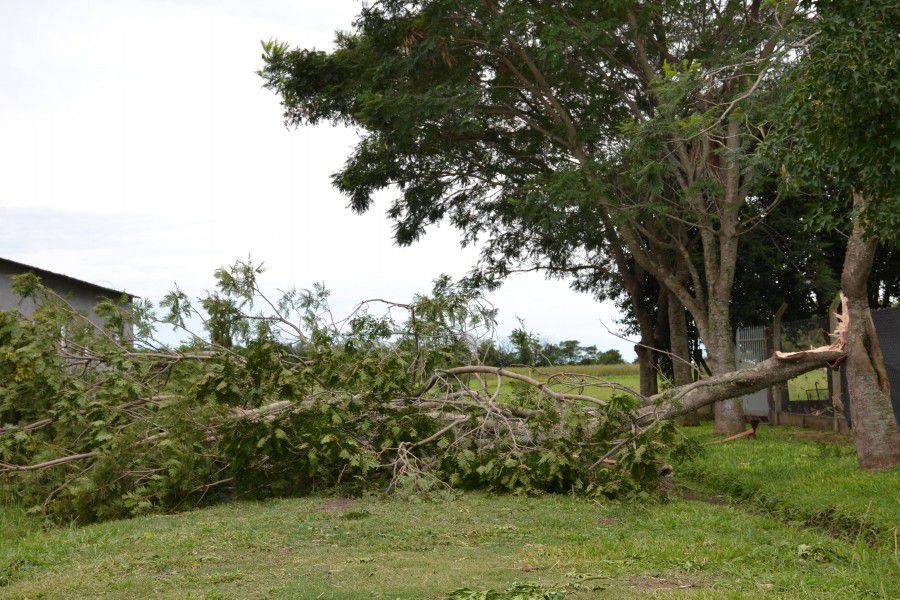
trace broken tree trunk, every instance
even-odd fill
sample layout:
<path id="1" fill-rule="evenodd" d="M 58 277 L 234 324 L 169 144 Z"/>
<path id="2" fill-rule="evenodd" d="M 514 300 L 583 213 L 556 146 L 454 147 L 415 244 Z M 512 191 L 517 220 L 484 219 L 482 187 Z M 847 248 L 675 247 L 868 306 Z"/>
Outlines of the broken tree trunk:
<path id="1" fill-rule="evenodd" d="M 900 430 L 891 405 L 889 381 L 868 305 L 867 283 L 877 244 L 876 239 L 865 234 L 859 215 L 866 207 L 866 199 L 860 194 L 854 194 L 854 207 L 857 213 L 845 256 L 841 282 L 845 298 L 844 313 L 848 328 L 846 371 L 852 424 L 852 431 L 860 467 L 866 469 L 886 468 L 900 463 Z"/>
<path id="2" fill-rule="evenodd" d="M 737 397 L 760 390 L 785 381 L 814 369 L 837 364 L 845 357 L 845 351 L 838 343 L 830 346 L 808 351 L 786 354 L 779 354 L 757 364 L 746 368 L 705 378 L 687 385 L 674 388 L 646 399 L 645 404 L 640 410 L 640 417 L 643 422 L 655 419 L 670 419 L 724 399 Z"/>

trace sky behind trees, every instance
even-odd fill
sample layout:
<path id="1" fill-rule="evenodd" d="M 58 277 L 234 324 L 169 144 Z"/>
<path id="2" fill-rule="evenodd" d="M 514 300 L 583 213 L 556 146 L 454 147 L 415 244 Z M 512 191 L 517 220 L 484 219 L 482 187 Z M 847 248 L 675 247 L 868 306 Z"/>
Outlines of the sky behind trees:
<path id="1" fill-rule="evenodd" d="M 408 248 L 395 247 L 384 211 L 388 202 L 362 216 L 349 212 L 346 199 L 331 187 L 329 176 L 341 166 L 357 138 L 355 131 L 327 126 L 288 130 L 282 123 L 278 97 L 263 88 L 255 72 L 262 66 L 260 40 L 273 37 L 304 47 L 331 48 L 335 29 L 348 28 L 361 4 L 355 0 L 275 0 L 249 3 L 236 0 L 126 0 L 81 2 L 0 0 L 0 166 L 0 255 L 128 291 L 155 301 L 176 282 L 190 294 L 211 287 L 213 268 L 250 255 L 269 266 L 265 282 L 273 288 L 323 281 L 332 291 L 336 312 L 350 309 L 358 300 L 379 296 L 404 301 L 417 292 L 427 292 L 437 274 L 463 275 L 476 259 L 475 249 L 459 249 L 457 232 L 445 225 Z M 628 360 L 634 356 L 631 345 L 606 333 L 601 321 L 612 327 L 619 315 L 614 306 L 568 290 L 566 283 L 522 273 L 489 297 L 500 309 L 500 333 L 506 335 L 522 317 L 528 327 L 554 340 L 576 339 L 605 348 L 618 348 Z"/>

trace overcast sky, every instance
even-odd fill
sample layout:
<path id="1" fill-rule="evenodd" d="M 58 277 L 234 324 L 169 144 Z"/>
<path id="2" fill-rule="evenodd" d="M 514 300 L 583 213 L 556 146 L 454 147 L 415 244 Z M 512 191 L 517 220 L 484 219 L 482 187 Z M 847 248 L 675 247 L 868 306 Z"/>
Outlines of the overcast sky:
<path id="1" fill-rule="evenodd" d="M 326 282 L 338 313 L 363 298 L 381 296 L 402 301 L 427 290 L 437 274 L 463 275 L 476 259 L 476 249 L 460 249 L 457 232 L 447 225 L 433 229 L 422 241 L 410 247 L 396 247 L 384 212 L 388 199 L 362 217 L 346 209 L 347 201 L 330 186 L 329 175 L 339 169 L 358 136 L 352 130 L 323 126 L 288 131 L 283 124 L 278 98 L 263 88 L 255 72 L 261 65 L 260 39 L 276 38 L 307 47 L 332 48 L 335 29 L 348 29 L 361 4 L 355 0 L 137 0 L 0 1 L 0 256 L 118 288 L 155 301 L 176 282 L 189 293 L 209 287 L 213 268 L 250 255 L 268 266 L 265 284 L 272 288 Z M 601 320 L 612 327 L 619 316 L 614 306 L 570 291 L 565 283 L 527 274 L 515 276 L 490 298 L 500 310 L 500 332 L 506 334 L 522 316 L 529 328 L 552 340 L 575 339 L 635 356 L 630 344 L 605 333 Z"/>

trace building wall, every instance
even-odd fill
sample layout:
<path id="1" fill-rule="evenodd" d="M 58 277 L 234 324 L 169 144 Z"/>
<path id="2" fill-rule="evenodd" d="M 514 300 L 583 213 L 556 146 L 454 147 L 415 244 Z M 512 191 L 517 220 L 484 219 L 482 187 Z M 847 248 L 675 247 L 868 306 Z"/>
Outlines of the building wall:
<path id="1" fill-rule="evenodd" d="M 92 284 L 38 269 L 27 269 L 15 264 L 0 260 L 0 310 L 18 309 L 23 315 L 29 315 L 34 311 L 35 306 L 32 300 L 22 298 L 11 289 L 11 276 L 32 270 L 41 280 L 43 284 L 67 300 L 72 307 L 87 317 L 90 321 L 99 326 L 103 326 L 103 320 L 95 314 L 93 310 L 96 304 L 103 298 L 118 300 L 116 293 L 110 290 Z"/>

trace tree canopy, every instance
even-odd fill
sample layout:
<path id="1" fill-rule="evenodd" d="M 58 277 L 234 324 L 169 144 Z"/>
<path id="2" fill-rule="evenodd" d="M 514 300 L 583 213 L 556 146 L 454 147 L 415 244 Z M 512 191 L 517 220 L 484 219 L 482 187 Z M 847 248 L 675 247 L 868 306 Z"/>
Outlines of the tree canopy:
<path id="1" fill-rule="evenodd" d="M 900 242 L 900 47 L 896 35 L 900 27 L 900 4 L 895 0 L 820 0 L 817 4 L 820 17 L 815 34 L 803 58 L 791 72 L 786 85 L 788 92 L 773 138 L 789 183 L 819 190 L 813 217 L 822 229 L 848 229 L 852 212 L 847 210 L 853 191 L 866 195 L 869 205 L 863 217 L 867 230 L 886 244 L 896 247 Z"/>
<path id="2" fill-rule="evenodd" d="M 389 210 L 398 243 L 412 243 L 431 224 L 446 218 L 463 233 L 463 243 L 481 242 L 484 251 L 478 275 L 489 280 L 519 269 L 537 269 L 572 278 L 576 286 L 601 298 L 626 296 L 641 336 L 642 388 L 656 377 L 645 351 L 667 337 L 686 354 L 684 308 L 707 352 L 711 373 L 722 374 L 735 370 L 734 322 L 763 310 L 759 305 L 733 315 L 734 293 L 753 294 L 768 284 L 816 288 L 814 294 L 794 294 L 801 302 L 825 305 L 836 278 L 828 259 L 829 235 L 860 216 L 872 239 L 850 236 L 842 268 L 842 287 L 854 287 L 854 310 L 871 295 L 865 286 L 847 284 L 871 279 L 875 233 L 888 240 L 897 236 L 896 165 L 896 5 L 892 1 L 840 2 L 713 0 L 521 3 L 498 0 L 381 0 L 363 8 L 351 31 L 339 35 L 334 52 L 319 52 L 272 41 L 265 45 L 263 79 L 281 97 L 287 124 L 300 125 L 328 120 L 357 127 L 363 136 L 334 181 L 359 212 L 371 208 L 375 191 L 390 190 L 394 198 Z M 791 249 L 778 258 L 755 247 L 741 254 L 741 245 L 761 229 L 788 231 Z M 732 434 L 744 428 L 740 402 L 730 399 L 716 404 L 716 432 Z M 801 193 L 815 193 L 810 211 L 794 205 L 780 212 L 788 196 L 778 185 L 783 177 L 796 179 Z M 816 228 L 795 227 L 798 219 L 825 224 L 826 236 L 802 239 Z M 765 148 L 790 148 L 790 158 L 772 161 Z M 752 277 L 751 267 L 772 275 L 766 280 Z M 790 268 L 804 263 L 802 282 Z"/>
<path id="3" fill-rule="evenodd" d="M 791 45 L 808 16 L 798 1 L 767 3 L 756 1 L 603 2 L 514 3 L 489 0 L 383 0 L 363 9 L 351 32 L 339 34 L 337 49 L 329 54 L 272 42 L 265 45 L 263 78 L 282 98 L 287 123 L 298 125 L 328 120 L 355 125 L 365 133 L 335 181 L 357 211 L 370 208 L 375 190 L 396 189 L 389 212 L 399 243 L 411 243 L 431 224 L 446 217 L 463 232 L 464 243 L 480 240 L 485 248 L 481 272 L 501 276 L 516 268 L 545 269 L 556 275 L 575 274 L 575 284 L 603 298 L 625 290 L 639 325 L 643 347 L 654 343 L 657 325 L 652 278 L 689 311 L 717 372 L 735 368 L 730 309 L 740 237 L 767 215 L 771 207 L 757 201 L 759 185 L 755 152 L 767 123 L 768 91 L 792 59 Z M 732 403 L 721 416 L 724 429 L 739 428 L 739 407 Z"/>

